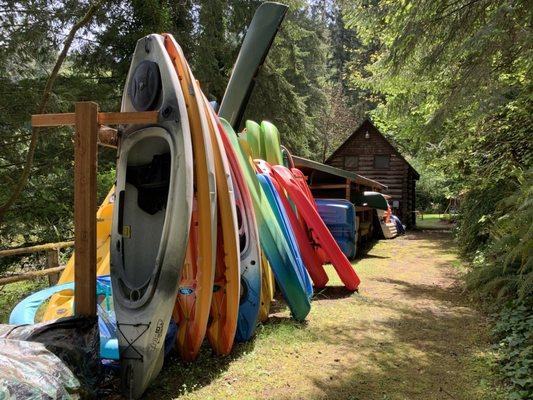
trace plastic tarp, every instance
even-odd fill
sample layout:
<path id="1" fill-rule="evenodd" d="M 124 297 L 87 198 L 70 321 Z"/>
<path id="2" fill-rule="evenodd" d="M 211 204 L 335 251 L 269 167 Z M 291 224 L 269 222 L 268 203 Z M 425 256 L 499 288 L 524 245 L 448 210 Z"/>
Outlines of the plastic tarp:
<path id="1" fill-rule="evenodd" d="M 91 397 L 97 395 L 94 391 L 100 380 L 100 364 L 98 356 L 99 342 L 98 326 L 96 318 L 81 318 L 71 317 L 53 322 L 33 325 L 0 325 L 0 399 L 73 399 Z"/>

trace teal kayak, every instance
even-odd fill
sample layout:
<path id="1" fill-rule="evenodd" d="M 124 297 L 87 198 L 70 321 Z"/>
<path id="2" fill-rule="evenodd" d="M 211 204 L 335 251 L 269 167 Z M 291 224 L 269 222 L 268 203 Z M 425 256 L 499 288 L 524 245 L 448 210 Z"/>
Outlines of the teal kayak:
<path id="1" fill-rule="evenodd" d="M 366 191 L 361 194 L 356 195 L 354 199 L 355 206 L 365 206 L 374 208 L 382 210 L 388 210 L 388 203 L 386 199 L 382 193 L 370 191 Z"/>
<path id="2" fill-rule="evenodd" d="M 297 320 L 304 320 L 310 311 L 311 304 L 307 291 L 301 280 L 296 261 L 291 251 L 290 245 L 287 241 L 272 209 L 265 193 L 258 180 L 250 157 L 239 143 L 237 136 L 229 123 L 221 118 L 222 124 L 236 153 L 251 194 L 258 225 L 260 241 L 261 246 L 271 266 L 280 289 L 290 309 L 292 316 Z"/>

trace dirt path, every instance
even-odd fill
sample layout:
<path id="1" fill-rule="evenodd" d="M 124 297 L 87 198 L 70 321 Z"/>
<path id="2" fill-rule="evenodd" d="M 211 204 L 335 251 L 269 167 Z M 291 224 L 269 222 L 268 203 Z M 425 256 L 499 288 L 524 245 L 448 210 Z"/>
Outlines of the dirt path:
<path id="1" fill-rule="evenodd" d="M 311 314 L 305 324 L 294 323 L 282 303 L 278 302 L 279 311 L 261 328 L 254 342 L 236 346 L 233 354 L 225 358 L 214 358 L 206 346 L 198 362 L 186 365 L 177 360 L 171 360 L 147 397 L 168 399 L 181 396 L 188 399 L 230 398 L 317 399 L 499 399 L 490 386 L 492 381 L 486 320 L 468 304 L 459 285 L 458 275 L 461 265 L 454 253 L 450 233 L 442 231 L 422 231 L 388 241 L 379 241 L 365 259 L 355 262 L 362 281 L 359 294 L 345 293 L 337 279 L 332 279 L 330 286 L 316 296 Z"/>

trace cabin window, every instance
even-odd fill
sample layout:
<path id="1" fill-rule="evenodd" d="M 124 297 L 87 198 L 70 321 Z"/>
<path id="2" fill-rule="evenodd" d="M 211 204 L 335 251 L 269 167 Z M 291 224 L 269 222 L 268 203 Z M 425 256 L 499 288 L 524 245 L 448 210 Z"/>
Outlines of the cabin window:
<path id="1" fill-rule="evenodd" d="M 374 168 L 379 169 L 389 169 L 390 165 L 390 155 L 375 155 L 374 158 Z"/>
<path id="2" fill-rule="evenodd" d="M 344 159 L 344 168 L 357 168 L 358 166 L 358 157 L 356 156 L 345 156 Z"/>

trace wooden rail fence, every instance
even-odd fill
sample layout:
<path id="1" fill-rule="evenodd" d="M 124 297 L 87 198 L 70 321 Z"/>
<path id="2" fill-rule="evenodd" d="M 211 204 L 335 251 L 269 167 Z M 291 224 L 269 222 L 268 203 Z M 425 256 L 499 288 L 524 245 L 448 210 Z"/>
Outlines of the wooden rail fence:
<path id="1" fill-rule="evenodd" d="M 65 242 L 50 243 L 26 247 L 0 250 L 0 258 L 4 257 L 21 256 L 31 254 L 45 252 L 47 268 L 41 270 L 29 271 L 17 274 L 0 277 L 0 286 L 4 285 L 38 278 L 44 276 L 48 276 L 50 286 L 56 284 L 59 278 L 59 274 L 65 269 L 65 266 L 60 266 L 59 261 L 59 250 L 74 246 L 74 241 L 63 241 Z"/>

